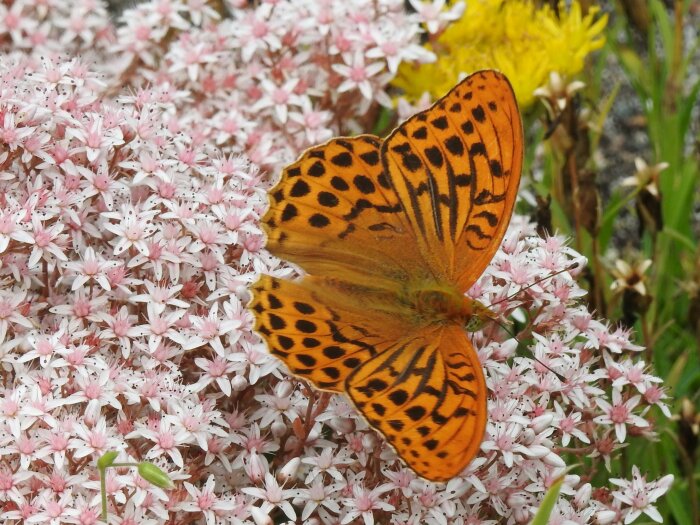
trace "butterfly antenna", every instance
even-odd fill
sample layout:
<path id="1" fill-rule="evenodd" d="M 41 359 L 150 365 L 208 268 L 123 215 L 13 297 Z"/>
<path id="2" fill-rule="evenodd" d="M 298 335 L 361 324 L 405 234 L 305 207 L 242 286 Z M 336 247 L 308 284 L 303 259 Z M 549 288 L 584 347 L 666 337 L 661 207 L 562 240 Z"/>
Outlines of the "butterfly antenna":
<path id="1" fill-rule="evenodd" d="M 502 299 L 493 303 L 488 307 L 489 309 L 493 306 L 509 300 L 513 298 L 522 292 L 544 281 L 562 273 L 572 270 L 578 267 L 581 264 L 578 262 L 572 262 L 569 266 L 550 275 L 538 279 L 525 287 Z M 515 339 L 519 346 L 523 342 L 510 330 L 506 324 L 497 319 L 493 319 L 511 338 Z M 532 358 L 545 368 L 557 376 L 562 381 L 566 380 L 562 375 L 534 356 L 534 352 L 529 352 L 532 354 Z"/>
<path id="2" fill-rule="evenodd" d="M 490 309 L 490 308 L 501 303 L 512 299 L 521 293 L 537 285 L 538 284 L 556 276 L 563 273 L 577 268 L 581 264 L 578 262 L 573 262 L 567 267 L 549 275 L 540 278 L 536 280 L 532 283 L 518 290 L 506 297 L 495 302 L 486 307 Z"/>
<path id="3" fill-rule="evenodd" d="M 517 337 L 508 327 L 508 326 L 497 319 L 493 319 L 508 335 L 518 343 L 518 347 L 519 345 L 524 344 L 522 340 Z M 554 374 L 564 383 L 565 379 L 563 375 L 553 369 L 536 357 L 534 356 L 534 352 L 528 350 L 530 353 L 532 358 L 545 368 Z"/>

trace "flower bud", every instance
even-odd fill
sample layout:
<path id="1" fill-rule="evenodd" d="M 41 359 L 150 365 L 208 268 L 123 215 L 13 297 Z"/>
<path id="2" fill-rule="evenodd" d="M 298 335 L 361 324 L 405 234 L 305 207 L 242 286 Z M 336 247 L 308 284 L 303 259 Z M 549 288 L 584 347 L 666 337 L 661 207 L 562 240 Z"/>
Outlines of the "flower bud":
<path id="1" fill-rule="evenodd" d="M 284 422 L 280 421 L 276 421 L 271 424 L 271 432 L 274 437 L 279 439 L 287 433 L 288 429 Z"/>
<path id="2" fill-rule="evenodd" d="M 275 396 L 279 398 L 288 398 L 292 394 L 294 387 L 290 381 L 281 381 L 275 388 Z"/>
<path id="3" fill-rule="evenodd" d="M 233 390 L 239 392 L 243 390 L 248 387 L 248 382 L 245 377 L 241 375 L 236 375 L 231 381 L 232 386 Z"/>
<path id="4" fill-rule="evenodd" d="M 365 450 L 372 450 L 376 447 L 377 443 L 377 436 L 373 433 L 366 433 L 362 438 L 362 445 Z"/>
<path id="5" fill-rule="evenodd" d="M 544 463 L 548 465 L 553 467 L 564 468 L 566 467 L 566 463 L 556 454 L 552 452 L 548 453 L 543 459 Z"/>
<path id="6" fill-rule="evenodd" d="M 268 469 L 264 462 L 264 458 L 261 458 L 257 453 L 253 452 L 250 457 L 249 461 L 245 466 L 246 473 L 251 480 L 255 483 L 260 482 L 264 477 Z"/>
<path id="7" fill-rule="evenodd" d="M 527 455 L 532 458 L 542 458 L 549 455 L 551 452 L 551 450 L 541 445 L 534 445 L 528 447 Z"/>
<path id="8" fill-rule="evenodd" d="M 116 459 L 119 453 L 115 451 L 111 451 L 107 452 L 100 457 L 97 462 L 97 467 L 100 469 L 104 469 L 108 467 L 113 464 Z"/>
<path id="9" fill-rule="evenodd" d="M 527 446 L 531 444 L 535 441 L 536 436 L 534 431 L 530 428 L 525 428 L 522 432 L 522 433 L 519 439 L 520 439 L 521 443 L 522 443 Z"/>
<path id="10" fill-rule="evenodd" d="M 617 513 L 611 510 L 604 510 L 597 513 L 595 517 L 595 523 L 598 525 L 607 525 L 616 521 L 617 517 Z"/>
<path id="11" fill-rule="evenodd" d="M 251 507 L 250 510 L 251 515 L 256 525 L 272 525 L 274 523 L 268 514 L 261 509 L 257 507 Z"/>
<path id="12" fill-rule="evenodd" d="M 521 523 L 525 524 L 530 522 L 530 513 L 527 506 L 522 506 L 514 509 L 513 516 L 516 522 L 517 523 Z"/>
<path id="13" fill-rule="evenodd" d="M 534 432 L 538 434 L 546 430 L 551 424 L 554 418 L 554 413 L 548 412 L 537 417 L 532 420 L 530 426 Z"/>
<path id="14" fill-rule="evenodd" d="M 292 459 L 277 472 L 277 479 L 281 484 L 292 479 L 295 477 L 301 463 L 301 460 L 298 456 Z"/>
<path id="15" fill-rule="evenodd" d="M 514 492 L 510 494 L 506 498 L 507 505 L 513 508 L 520 507 L 522 508 L 528 504 L 528 499 L 526 495 L 521 492 Z"/>
<path id="16" fill-rule="evenodd" d="M 591 497 L 592 491 L 592 487 L 590 483 L 584 483 L 577 491 L 574 497 L 574 502 L 575 506 L 579 509 L 583 509 L 588 506 Z"/>
<path id="17" fill-rule="evenodd" d="M 171 488 L 175 486 L 170 478 L 167 473 L 155 465 L 149 462 L 142 462 L 138 464 L 138 472 L 141 477 L 159 488 Z"/>
<path id="18" fill-rule="evenodd" d="M 326 422 L 333 430 L 342 435 L 349 434 L 355 431 L 356 427 L 354 420 L 350 418 L 340 417 L 334 417 Z"/>

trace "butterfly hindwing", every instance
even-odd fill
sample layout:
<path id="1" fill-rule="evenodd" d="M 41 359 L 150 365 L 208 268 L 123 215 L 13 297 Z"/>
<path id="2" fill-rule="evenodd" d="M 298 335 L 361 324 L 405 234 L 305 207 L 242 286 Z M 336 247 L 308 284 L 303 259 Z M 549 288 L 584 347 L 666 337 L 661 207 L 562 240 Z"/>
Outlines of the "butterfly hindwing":
<path id="1" fill-rule="evenodd" d="M 324 280 L 308 277 L 300 282 L 278 279 L 264 274 L 252 287 L 253 297 L 249 306 L 256 316 L 255 330 L 264 338 L 271 353 L 283 361 L 292 373 L 314 383 L 318 388 L 337 392 L 343 390 L 346 377 L 356 368 L 387 347 L 386 337 L 397 337 L 402 330 L 399 326 L 392 327 L 392 319 L 377 312 L 371 317 L 367 317 L 367 310 L 359 311 L 349 305 L 331 304 L 333 295 L 339 296 L 338 290 L 331 290 Z M 377 324 L 382 324 L 384 332 L 380 338 Z M 322 301 L 328 297 L 331 301 Z"/>
<path id="2" fill-rule="evenodd" d="M 518 187 L 522 162 L 522 127 L 514 94 L 508 80 L 496 71 L 480 71 L 466 78 L 430 108 L 413 116 L 397 128 L 386 140 L 382 149 L 385 170 L 405 209 L 406 217 L 416 235 L 421 253 L 438 278 L 457 284 L 460 290 L 466 291 L 487 266 L 501 242 L 510 218 Z"/>
<path id="3" fill-rule="evenodd" d="M 346 388 L 349 396 L 371 425 L 379 430 L 407 464 L 419 474 L 431 480 L 440 481 L 448 480 L 460 473 L 472 459 L 482 440 L 486 419 L 486 389 L 482 369 L 477 356 L 463 330 L 453 324 L 426 330 L 407 336 L 364 363 L 347 377 Z"/>

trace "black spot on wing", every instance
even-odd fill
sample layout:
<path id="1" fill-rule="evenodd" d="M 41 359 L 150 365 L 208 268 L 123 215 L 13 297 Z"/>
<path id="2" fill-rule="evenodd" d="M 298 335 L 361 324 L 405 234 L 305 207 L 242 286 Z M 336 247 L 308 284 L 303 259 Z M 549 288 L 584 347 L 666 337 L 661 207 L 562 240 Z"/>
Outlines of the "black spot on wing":
<path id="1" fill-rule="evenodd" d="M 360 158 L 369 166 L 374 166 L 378 164 L 380 160 L 379 155 L 377 151 L 371 151 L 360 154 Z"/>
<path id="2" fill-rule="evenodd" d="M 296 207 L 291 203 L 287 203 L 283 211 L 280 219 L 284 222 L 288 221 L 292 219 L 298 215 L 298 211 Z"/>
<path id="3" fill-rule="evenodd" d="M 485 121 L 485 113 L 483 107 L 480 105 L 476 105 L 472 110 L 472 114 L 477 122 L 482 123 Z"/>
<path id="4" fill-rule="evenodd" d="M 427 138 L 427 127 L 425 126 L 421 126 L 412 132 L 412 137 L 416 139 L 423 140 Z"/>
<path id="5" fill-rule="evenodd" d="M 467 120 L 460 126 L 463 132 L 468 135 L 474 133 L 474 126 L 472 121 L 471 120 Z"/>
<path id="6" fill-rule="evenodd" d="M 317 199 L 318 203 L 323 206 L 332 208 L 338 206 L 339 200 L 335 194 L 326 191 L 322 191 L 318 193 Z"/>
<path id="7" fill-rule="evenodd" d="M 481 142 L 474 142 L 476 143 L 472 144 L 469 151 L 472 156 L 482 155 L 485 156 L 486 154 L 486 150 L 485 145 Z"/>
<path id="8" fill-rule="evenodd" d="M 315 313 L 315 308 L 307 303 L 306 303 L 299 301 L 295 301 L 293 304 L 295 308 L 298 312 L 302 314 L 309 315 Z"/>
<path id="9" fill-rule="evenodd" d="M 347 152 L 343 152 L 336 155 L 331 158 L 331 162 L 335 165 L 339 167 L 348 167 L 352 166 L 353 162 L 352 155 Z"/>
<path id="10" fill-rule="evenodd" d="M 494 214 L 486 210 L 476 213 L 475 217 L 480 218 L 484 218 L 488 222 L 489 226 L 493 227 L 497 226 L 498 222 L 498 217 Z"/>
<path id="11" fill-rule="evenodd" d="M 375 192 L 375 187 L 373 182 L 367 176 L 363 175 L 356 175 L 353 180 L 353 183 L 360 192 L 364 194 L 371 194 Z"/>
<path id="12" fill-rule="evenodd" d="M 432 147 L 425 148 L 424 153 L 427 159 L 434 167 L 441 168 L 444 163 L 444 159 L 440 148 L 434 146 L 430 146 Z"/>
<path id="13" fill-rule="evenodd" d="M 299 197 L 303 197 L 310 192 L 310 188 L 308 184 L 304 180 L 300 179 L 295 182 L 290 191 L 290 196 L 298 198 Z"/>
<path id="14" fill-rule="evenodd" d="M 443 115 L 434 119 L 430 122 L 432 126 L 436 128 L 436 129 L 443 130 L 447 129 L 448 125 L 449 125 L 448 122 L 447 118 Z"/>
<path id="15" fill-rule="evenodd" d="M 331 186 L 335 189 L 339 191 L 346 191 L 350 188 L 348 184 L 345 180 L 338 176 L 333 176 L 331 180 Z"/>
<path id="16" fill-rule="evenodd" d="M 320 161 L 316 161 L 308 170 L 307 172 L 310 176 L 315 177 L 322 177 L 326 172 L 324 164 Z"/>
<path id="17" fill-rule="evenodd" d="M 454 135 L 444 141 L 445 148 L 453 155 L 458 156 L 462 156 L 464 153 L 464 145 L 461 139 L 458 136 Z"/>
<path id="18" fill-rule="evenodd" d="M 324 215 L 319 213 L 315 213 L 310 217 L 308 221 L 311 226 L 315 228 L 324 228 L 330 224 L 330 220 Z"/>

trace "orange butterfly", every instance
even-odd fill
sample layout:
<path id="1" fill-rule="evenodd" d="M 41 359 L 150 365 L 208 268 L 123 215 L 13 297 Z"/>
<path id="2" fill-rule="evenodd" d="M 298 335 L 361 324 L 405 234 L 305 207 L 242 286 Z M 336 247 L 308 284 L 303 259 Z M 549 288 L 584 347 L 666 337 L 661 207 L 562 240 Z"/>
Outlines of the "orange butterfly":
<path id="1" fill-rule="evenodd" d="M 308 274 L 297 282 L 263 275 L 253 286 L 250 306 L 256 317 L 255 329 L 264 337 L 271 352 L 284 361 L 293 374 L 311 381 L 319 389 L 346 393 L 373 427 L 382 433 L 406 464 L 426 480 L 447 481 L 464 470 L 479 449 L 487 418 L 487 389 L 479 359 L 463 328 L 472 317 L 489 318 L 488 309 L 464 295 L 488 265 L 499 245 L 509 222 L 518 189 L 523 153 L 522 126 L 514 93 L 506 77 L 488 69 L 467 77 L 433 106 L 402 123 L 386 140 L 370 135 L 334 139 L 310 149 L 284 171 L 280 182 L 270 192 L 270 208 L 262 220 L 270 253 L 300 265 Z"/>

